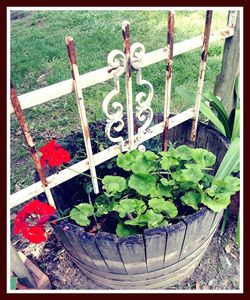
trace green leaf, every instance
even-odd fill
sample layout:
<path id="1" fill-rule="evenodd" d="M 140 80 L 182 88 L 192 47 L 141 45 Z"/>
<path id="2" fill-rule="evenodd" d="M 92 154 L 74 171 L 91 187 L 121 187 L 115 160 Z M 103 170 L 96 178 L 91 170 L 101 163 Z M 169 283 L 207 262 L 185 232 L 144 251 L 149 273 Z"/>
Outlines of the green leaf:
<path id="1" fill-rule="evenodd" d="M 96 209 L 95 215 L 98 217 L 101 217 L 103 215 L 108 214 L 111 209 L 110 208 L 111 204 L 110 202 L 110 198 L 104 195 L 99 195 L 95 200 L 95 204 L 94 206 Z"/>
<path id="2" fill-rule="evenodd" d="M 213 123 L 224 136 L 226 136 L 226 133 L 224 127 L 222 123 L 219 119 L 214 113 L 207 105 L 202 102 L 200 104 L 200 109 L 201 113 Z M 188 100 L 192 103 L 195 103 L 196 98 L 196 94 L 192 92 L 188 91 L 182 87 L 178 86 L 175 90 L 177 94 Z"/>
<path id="3" fill-rule="evenodd" d="M 160 181 L 164 186 L 171 186 L 175 185 L 175 181 L 173 180 L 169 180 L 165 178 L 161 178 Z"/>
<path id="4" fill-rule="evenodd" d="M 12 276 L 10 279 L 10 289 L 12 290 L 16 290 L 17 286 L 17 279 L 19 279 L 15 276 Z"/>
<path id="5" fill-rule="evenodd" d="M 198 210 L 198 206 L 201 201 L 201 194 L 194 191 L 188 191 L 190 192 L 186 192 L 181 198 L 181 201 L 185 204 L 191 207 L 196 210 Z"/>
<path id="6" fill-rule="evenodd" d="M 108 175 L 104 177 L 102 181 L 103 185 L 103 188 L 107 191 L 104 193 L 108 196 L 112 196 L 117 192 L 121 192 L 125 190 L 126 188 L 126 181 L 123 177 L 119 176 L 112 176 Z"/>
<path id="7" fill-rule="evenodd" d="M 172 167 L 174 166 L 178 166 L 179 165 L 179 161 L 175 158 L 171 157 L 164 157 L 160 160 L 160 164 L 163 170 L 168 170 Z"/>
<path id="8" fill-rule="evenodd" d="M 211 183 L 213 180 L 214 176 L 210 174 L 206 174 L 206 172 L 204 176 L 202 179 L 202 183 L 204 186 L 204 188 L 208 188 L 211 184 Z"/>
<path id="9" fill-rule="evenodd" d="M 231 176 L 227 176 L 224 180 L 213 180 L 211 187 L 215 192 L 216 196 L 219 195 L 226 195 L 230 196 L 235 194 L 240 188 L 240 179 L 236 177 Z"/>
<path id="10" fill-rule="evenodd" d="M 126 225 L 122 222 L 119 222 L 116 229 L 116 233 L 118 237 L 125 237 L 132 236 L 137 234 L 137 232 L 136 228 L 135 228 L 131 226 Z"/>
<path id="11" fill-rule="evenodd" d="M 144 201 L 136 199 L 124 199 L 117 203 L 115 204 L 113 208 L 113 210 L 118 212 L 119 213 L 119 217 L 123 218 L 125 217 L 127 213 L 131 213 L 136 212 L 137 214 L 141 214 L 142 213 L 146 210 L 146 206 L 144 202 Z"/>
<path id="12" fill-rule="evenodd" d="M 165 203 L 165 200 L 162 198 L 153 198 L 149 200 L 148 205 L 149 207 L 153 209 L 155 213 L 159 213 L 163 211 L 163 207 Z"/>
<path id="13" fill-rule="evenodd" d="M 149 150 L 148 150 L 144 152 L 144 155 L 148 161 L 152 161 L 157 159 L 160 157 L 153 152 Z"/>
<path id="14" fill-rule="evenodd" d="M 224 127 L 226 135 L 229 139 L 231 137 L 230 130 L 229 122 L 229 118 L 227 113 L 224 107 L 218 97 L 210 93 L 205 93 L 204 92 L 203 97 L 211 103 L 213 109 L 217 112 L 219 120 L 221 121 Z"/>
<path id="15" fill-rule="evenodd" d="M 202 168 L 203 168 L 214 165 L 216 161 L 216 156 L 212 153 L 209 151 L 205 149 L 199 148 L 195 148 L 197 149 L 193 149 L 192 153 L 192 157 L 198 165 Z"/>
<path id="16" fill-rule="evenodd" d="M 159 183 L 157 185 L 157 189 L 160 195 L 160 196 L 171 197 L 172 197 L 171 190 L 172 190 L 171 186 L 164 186 L 163 184 Z"/>
<path id="17" fill-rule="evenodd" d="M 203 93 L 203 95 L 202 96 L 211 103 L 215 103 L 220 110 L 220 111 L 216 109 L 217 113 L 219 114 L 223 114 L 228 121 L 228 115 L 225 108 L 217 96 L 213 95 L 214 94 L 207 92 L 209 93 Z"/>
<path id="18" fill-rule="evenodd" d="M 191 148 L 185 145 L 182 145 L 178 147 L 175 150 L 176 156 L 182 160 L 188 160 L 192 159 L 192 156 L 194 149 Z"/>
<path id="19" fill-rule="evenodd" d="M 131 169 L 133 173 L 137 174 L 144 173 L 148 173 L 155 170 L 155 169 L 154 165 L 152 161 L 146 159 L 146 157 L 142 157 L 140 158 L 139 158 L 131 165 Z"/>
<path id="20" fill-rule="evenodd" d="M 235 111 L 234 123 L 232 132 L 231 141 L 232 141 L 236 138 L 240 136 L 240 110 L 238 107 Z"/>
<path id="21" fill-rule="evenodd" d="M 162 214 L 158 214 L 153 211 L 152 209 L 148 209 L 145 214 L 139 215 L 134 219 L 125 221 L 125 224 L 130 225 L 136 225 L 141 227 L 148 226 L 148 228 L 151 228 L 161 226 L 165 226 L 167 223 Z"/>
<path id="22" fill-rule="evenodd" d="M 178 210 L 174 203 L 173 203 L 170 201 L 166 201 L 164 206 L 164 210 L 163 212 L 167 214 L 170 218 L 173 218 L 177 216 L 178 214 Z"/>
<path id="23" fill-rule="evenodd" d="M 177 181 L 182 182 L 191 182 L 196 183 L 203 178 L 204 174 L 198 165 L 193 165 L 188 168 L 189 169 L 179 170 L 177 171 L 172 173 L 172 178 Z"/>
<path id="24" fill-rule="evenodd" d="M 201 202 L 209 208 L 215 212 L 218 212 L 226 208 L 230 203 L 230 196 L 226 196 L 216 197 L 212 198 L 205 194 Z"/>
<path id="25" fill-rule="evenodd" d="M 136 159 L 143 157 L 143 153 L 137 150 L 133 150 L 129 152 L 128 152 L 125 154 L 120 154 L 118 155 L 117 164 L 119 167 L 127 171 L 130 171 L 133 163 L 137 160 Z"/>
<path id="26" fill-rule="evenodd" d="M 117 165 L 127 171 L 131 171 L 132 170 L 134 174 L 144 173 L 148 173 L 153 170 L 155 170 L 154 164 L 154 160 L 158 158 L 158 156 L 151 151 L 141 152 L 137 150 L 133 150 L 125 154 L 119 154 L 117 161 Z"/>
<path id="27" fill-rule="evenodd" d="M 74 220 L 75 222 L 81 226 L 86 226 L 90 224 L 90 219 L 89 221 L 88 217 L 93 215 L 94 213 L 94 207 L 91 205 L 87 203 L 81 203 L 73 208 L 70 212 L 70 218 Z"/>
<path id="28" fill-rule="evenodd" d="M 202 114 L 214 124 L 221 133 L 225 136 L 227 136 L 226 133 L 225 129 L 223 124 L 211 109 L 206 104 L 201 102 L 200 105 L 200 110 Z"/>
<path id="29" fill-rule="evenodd" d="M 146 196 L 150 194 L 153 190 L 155 188 L 156 182 L 156 177 L 150 174 L 132 174 L 130 178 L 128 183 L 129 187 L 135 190 L 141 195 Z"/>
<path id="30" fill-rule="evenodd" d="M 223 179 L 231 174 L 238 165 L 240 161 L 240 140 L 239 138 L 235 138 L 232 142 L 227 151 L 216 173 L 215 178 L 216 179 Z"/>
<path id="31" fill-rule="evenodd" d="M 162 198 L 153 198 L 149 200 L 148 204 L 150 208 L 152 208 L 155 213 L 160 213 L 162 212 L 166 214 L 171 218 L 174 218 L 178 213 L 177 207 L 170 201 L 166 201 Z"/>

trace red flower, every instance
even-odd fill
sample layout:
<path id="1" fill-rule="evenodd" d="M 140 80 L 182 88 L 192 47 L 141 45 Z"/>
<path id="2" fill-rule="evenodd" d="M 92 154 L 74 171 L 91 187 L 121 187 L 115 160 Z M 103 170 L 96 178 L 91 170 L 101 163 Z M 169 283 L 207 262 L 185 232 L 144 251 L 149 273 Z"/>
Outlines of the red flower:
<path id="1" fill-rule="evenodd" d="M 69 162 L 71 158 L 70 157 L 69 152 L 64 149 L 61 145 L 54 140 L 52 140 L 44 146 L 39 149 L 40 152 L 43 153 L 42 158 L 41 156 L 40 162 L 43 168 L 46 164 L 47 162 L 50 167 L 56 167 L 60 166 L 64 163 L 65 163 Z"/>
<path id="2" fill-rule="evenodd" d="M 23 237 L 34 243 L 38 243 L 42 242 L 46 240 L 45 230 L 44 228 L 45 224 L 49 221 L 51 215 L 55 214 L 55 208 L 47 204 L 35 199 L 35 200 L 27 204 L 22 210 L 18 212 L 14 221 L 14 234 L 22 233 Z"/>

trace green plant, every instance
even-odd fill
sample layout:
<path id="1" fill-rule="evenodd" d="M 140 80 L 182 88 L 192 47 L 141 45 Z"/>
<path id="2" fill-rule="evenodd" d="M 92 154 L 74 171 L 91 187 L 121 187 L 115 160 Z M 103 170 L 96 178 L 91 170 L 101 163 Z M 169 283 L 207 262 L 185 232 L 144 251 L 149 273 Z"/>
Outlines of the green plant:
<path id="1" fill-rule="evenodd" d="M 238 91 L 239 75 L 236 79 L 234 89 L 234 99 L 235 101 L 234 106 L 229 115 L 221 102 L 219 98 L 211 93 L 203 93 L 203 100 L 200 105 L 200 112 L 225 136 L 232 142 L 240 137 L 240 105 L 239 99 L 240 99 Z M 176 87 L 176 93 L 195 104 L 196 94 L 187 90 L 182 87 Z M 221 229 L 221 235 L 224 233 L 226 225 L 228 221 L 229 215 L 229 206 L 225 212 Z M 238 148 L 232 147 L 239 158 L 240 154 L 238 150 L 239 148 L 239 141 L 234 144 L 238 144 Z M 238 163 L 232 171 L 237 172 L 240 170 L 240 163 L 238 160 Z M 236 241 L 239 245 L 239 227 L 237 224 Z M 238 223 L 240 218 L 240 213 L 238 213 Z"/>
<path id="2" fill-rule="evenodd" d="M 17 286 L 17 279 L 19 279 L 15 276 L 12 276 L 10 279 L 10 289 L 12 290 L 16 290 Z"/>
<path id="3" fill-rule="evenodd" d="M 209 174 L 216 160 L 215 155 L 207 150 L 199 148 L 194 149 L 184 145 L 175 148 L 171 147 L 167 152 L 161 152 L 157 154 L 151 151 L 142 152 L 135 150 L 119 155 L 117 159 L 117 166 L 126 171 L 127 177 L 106 175 L 102 180 L 103 188 L 103 193 L 96 198 L 94 205 L 85 203 L 78 205 L 71 210 L 70 215 L 73 220 L 80 225 L 85 226 L 90 225 L 90 216 L 102 217 L 112 212 L 119 219 L 116 231 L 117 236 L 127 236 L 135 234 L 146 228 L 150 228 L 164 226 L 178 219 L 183 215 L 197 211 L 200 207 L 205 205 L 213 211 L 218 212 L 226 208 L 230 202 L 230 196 L 239 190 L 239 179 L 230 175 L 232 168 L 238 161 L 236 157 L 232 161 L 232 155 L 230 155 L 232 148 L 222 161 L 221 166 L 215 176 Z"/>

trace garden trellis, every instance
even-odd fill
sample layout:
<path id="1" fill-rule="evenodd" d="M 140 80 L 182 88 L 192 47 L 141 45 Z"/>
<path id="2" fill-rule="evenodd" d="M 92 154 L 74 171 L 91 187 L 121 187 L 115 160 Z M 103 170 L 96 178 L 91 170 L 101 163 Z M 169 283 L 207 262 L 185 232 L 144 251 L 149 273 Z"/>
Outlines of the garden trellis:
<path id="1" fill-rule="evenodd" d="M 119 153 L 137 148 L 144 142 L 158 135 L 163 133 L 163 149 L 167 151 L 168 139 L 168 130 L 192 118 L 193 124 L 190 139 L 191 143 L 195 141 L 198 118 L 206 64 L 207 52 L 209 43 L 220 41 L 233 36 L 235 31 L 236 11 L 230 11 L 227 26 L 218 32 L 210 33 L 212 17 L 212 11 L 206 11 L 206 18 L 204 35 L 173 44 L 174 28 L 174 12 L 170 11 L 168 15 L 168 23 L 167 46 L 146 54 L 143 44 L 137 42 L 130 45 L 129 23 L 125 21 L 122 26 L 123 38 L 123 50 L 112 50 L 108 56 L 108 66 L 82 75 L 79 74 L 73 38 L 67 37 L 66 41 L 72 74 L 72 79 L 61 82 L 21 95 L 17 96 L 13 85 L 11 85 L 11 113 L 16 113 L 40 178 L 41 180 L 15 193 L 10 196 L 10 208 L 14 207 L 44 192 L 50 204 L 54 205 L 51 189 L 85 171 L 90 170 L 94 192 L 99 193 L 96 175 L 96 166 L 118 155 Z M 57 173 L 46 178 L 41 167 L 36 149 L 23 114 L 23 110 L 49 101 L 75 92 L 83 133 L 87 158 Z M 202 47 L 202 51 L 198 81 L 197 94 L 195 106 L 170 118 L 171 81 L 172 67 L 172 57 Z M 82 90 L 112 79 L 114 83 L 114 88 L 103 100 L 102 108 L 107 119 L 105 133 L 114 145 L 93 155 L 86 112 L 84 102 L 84 94 Z M 159 61 L 166 61 L 166 83 L 164 105 L 164 120 L 154 126 L 150 126 L 153 116 L 152 104 L 154 92 L 152 84 L 143 77 L 142 69 Z M 113 97 L 120 94 L 120 77 L 125 75 L 126 105 L 126 109 L 118 102 L 112 102 Z M 148 95 L 139 91 L 134 100 L 132 94 L 132 73 L 136 73 L 136 84 L 148 87 Z M 119 133 L 124 127 L 124 114 L 126 110 L 128 137 L 118 136 L 112 137 L 112 129 Z M 134 130 L 134 117 L 143 123 L 136 133 Z M 135 115 L 133 109 L 133 102 L 137 103 Z"/>

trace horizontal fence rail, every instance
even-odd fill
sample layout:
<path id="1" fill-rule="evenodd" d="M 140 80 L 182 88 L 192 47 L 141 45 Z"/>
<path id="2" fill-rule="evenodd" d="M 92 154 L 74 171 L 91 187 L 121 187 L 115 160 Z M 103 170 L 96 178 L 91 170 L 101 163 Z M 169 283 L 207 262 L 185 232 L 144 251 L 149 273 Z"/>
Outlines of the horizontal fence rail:
<path id="1" fill-rule="evenodd" d="M 74 87 L 72 79 L 69 79 L 34 91 L 23 94 L 18 96 L 22 109 L 26 109 L 49 101 L 70 94 L 74 92 Z M 79 76 L 79 88 L 83 89 L 89 87 L 93 86 L 114 78 L 113 72 L 110 67 L 105 67 L 100 69 L 99 69 Z M 184 53 L 200 48 L 203 44 L 203 37 L 202 35 L 183 41 L 174 44 L 173 56 L 177 56 Z M 145 54 L 143 58 L 141 63 L 141 67 L 143 68 L 156 63 L 166 60 L 166 48 L 162 48 Z M 228 26 L 224 29 L 210 34 L 210 44 L 233 36 L 235 31 L 234 27 Z M 9 112 L 14 113 L 13 106 Z"/>
<path id="2" fill-rule="evenodd" d="M 81 75 L 77 76 L 77 82 L 71 79 L 60 82 L 19 96 L 18 98 L 20 103 L 21 109 L 26 109 L 75 92 L 77 97 L 77 101 L 83 101 L 81 89 L 93 86 L 111 79 L 113 79 L 115 84 L 115 89 L 109 93 L 104 100 L 104 112 L 108 118 L 108 125 L 106 128 L 106 134 L 110 132 L 110 128 L 117 119 L 122 124 L 122 107 L 118 115 L 109 114 L 107 106 L 113 96 L 118 94 L 120 90 L 119 83 L 119 77 L 124 73 L 126 77 L 126 85 L 127 107 L 130 107 L 130 115 L 133 119 L 132 97 L 131 72 L 133 65 L 133 71 L 137 71 L 137 84 L 141 85 L 146 84 L 149 89 L 149 94 L 147 101 L 141 102 L 139 93 L 136 98 L 138 111 L 136 116 L 139 120 L 142 111 L 147 110 L 152 114 L 150 105 L 153 95 L 153 86 L 147 81 L 142 79 L 142 73 L 141 69 L 150 65 L 167 60 L 167 65 L 171 65 L 172 56 L 173 57 L 204 46 L 203 36 L 196 37 L 180 42 L 171 45 L 169 40 L 167 47 L 146 53 L 143 45 L 139 43 L 133 44 L 130 50 L 129 33 L 129 23 L 124 23 L 123 30 L 125 63 L 123 67 L 112 68 L 111 58 L 122 51 L 116 50 L 110 53 L 110 61 L 109 66 Z M 46 189 L 50 190 L 60 184 L 90 169 L 95 178 L 95 167 L 100 164 L 116 156 L 123 151 L 128 151 L 140 144 L 164 132 L 164 128 L 170 129 L 190 119 L 194 119 L 197 114 L 197 109 L 191 108 L 174 116 L 169 119 L 171 79 L 167 78 L 165 106 L 165 116 L 164 121 L 148 128 L 149 121 L 143 125 L 136 135 L 134 134 L 132 118 L 130 123 L 132 124 L 127 139 L 120 138 L 118 143 L 96 154 L 89 153 L 89 157 L 61 171 L 46 178 Z M 11 195 L 9 200 L 10 209 L 44 192 L 44 185 L 39 181 Z M 214 33 L 211 33 L 209 43 L 220 41 L 233 36 L 235 29 L 232 23 L 224 29 Z M 143 54 L 138 60 L 133 56 L 137 46 Z M 13 106 L 11 106 L 11 113 L 15 112 Z M 98 192 L 98 188 L 96 180 L 94 180 L 96 184 L 96 192 Z M 79 112 L 84 112 L 83 107 Z M 171 14 L 168 16 L 173 18 Z"/>
<path id="3" fill-rule="evenodd" d="M 89 170 L 89 166 L 88 159 L 85 159 L 71 166 L 70 165 L 70 169 L 65 169 L 56 174 L 47 177 L 48 187 L 52 188 L 74 177 L 79 175 L 79 173 Z M 19 204 L 23 203 L 31 198 L 40 194 L 44 192 L 43 186 L 40 181 L 39 181 L 11 195 L 10 196 L 10 207 L 12 208 Z M 116 156 L 122 152 L 120 145 L 117 144 L 106 149 L 100 152 L 93 155 L 94 165 L 96 166 Z M 185 121 L 190 119 L 194 117 L 194 108 L 191 108 L 169 119 L 169 129 L 178 125 Z M 149 128 L 147 134 L 143 136 L 141 142 L 144 142 L 162 133 L 164 128 L 164 122 L 161 122 Z M 123 140 L 122 144 L 124 151 L 128 150 L 128 140 Z M 138 134 L 134 136 L 135 143 L 139 137 Z"/>

